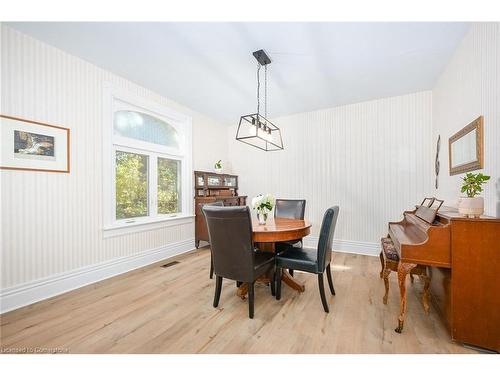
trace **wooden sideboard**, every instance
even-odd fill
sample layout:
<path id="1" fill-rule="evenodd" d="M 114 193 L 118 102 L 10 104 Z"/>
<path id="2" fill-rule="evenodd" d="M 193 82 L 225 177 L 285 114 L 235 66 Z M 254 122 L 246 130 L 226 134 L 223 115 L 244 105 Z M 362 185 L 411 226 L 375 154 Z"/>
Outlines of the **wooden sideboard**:
<path id="1" fill-rule="evenodd" d="M 195 201 L 195 245 L 198 249 L 200 241 L 208 241 L 208 232 L 203 214 L 201 208 L 203 205 L 219 201 L 223 202 L 224 206 L 242 206 L 246 205 L 246 196 L 238 196 L 238 176 L 229 174 L 220 174 L 212 172 L 198 171 L 194 171 Z"/>

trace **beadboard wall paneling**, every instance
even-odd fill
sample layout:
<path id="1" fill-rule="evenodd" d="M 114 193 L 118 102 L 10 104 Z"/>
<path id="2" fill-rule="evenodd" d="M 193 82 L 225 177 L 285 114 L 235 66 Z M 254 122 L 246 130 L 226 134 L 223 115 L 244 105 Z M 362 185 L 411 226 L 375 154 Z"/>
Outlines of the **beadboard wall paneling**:
<path id="1" fill-rule="evenodd" d="M 312 112 L 277 118 L 273 122 L 282 129 L 285 151 L 263 152 L 235 140 L 236 127 L 230 128 L 228 133 L 229 153 L 233 171 L 240 176 L 240 193 L 252 197 L 259 193 L 271 193 L 279 198 L 306 198 L 306 218 L 312 222 L 312 237 L 318 235 L 324 211 L 331 205 L 340 205 L 340 212 L 335 237 L 339 242 L 350 241 L 374 244 L 386 233 L 387 222 L 398 220 L 404 210 L 409 209 L 431 190 L 433 171 L 433 156 L 431 144 L 432 126 L 431 112 L 432 96 L 430 90 L 408 95 L 388 98 Z"/>
<path id="2" fill-rule="evenodd" d="M 194 239 L 194 220 L 178 226 L 103 239 L 103 230 L 103 200 L 102 162 L 103 106 L 103 83 L 107 82 L 145 98 L 155 101 L 192 117 L 193 123 L 193 168 L 198 169 L 210 169 L 215 159 L 227 160 L 227 141 L 225 137 L 216 137 L 217 132 L 224 134 L 225 129 L 211 119 L 171 101 L 135 84 L 3 25 L 1 31 L 1 113 L 63 126 L 71 129 L 71 174 L 1 170 L 1 201 L 2 239 L 1 290 L 51 276 L 133 255 Z"/>
<path id="3" fill-rule="evenodd" d="M 455 206 L 460 195 L 461 178 L 463 175 L 449 176 L 448 141 L 449 137 L 479 116 L 484 115 L 484 168 L 482 172 L 492 176 L 491 180 L 485 186 L 483 195 L 485 199 L 485 212 L 490 215 L 500 217 L 500 23 L 477 23 L 472 25 L 470 30 L 461 43 L 439 79 L 433 91 L 433 137 L 435 142 L 440 133 L 442 141 L 442 147 L 440 155 L 441 172 L 439 190 L 434 194 L 445 199 L 446 203 Z"/>

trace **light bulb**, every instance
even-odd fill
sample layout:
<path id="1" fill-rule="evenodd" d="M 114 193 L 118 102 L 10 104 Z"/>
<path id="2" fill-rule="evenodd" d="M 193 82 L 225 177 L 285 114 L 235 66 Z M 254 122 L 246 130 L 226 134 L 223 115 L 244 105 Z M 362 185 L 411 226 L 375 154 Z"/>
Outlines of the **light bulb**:
<path id="1" fill-rule="evenodd" d="M 256 134 L 256 126 L 254 125 L 250 125 L 248 129 L 248 132 L 249 136 L 255 136 Z"/>
<path id="2" fill-rule="evenodd" d="M 262 128 L 258 128 L 257 132 L 257 136 L 262 139 L 265 139 L 265 135 L 266 133 L 264 132 Z"/>

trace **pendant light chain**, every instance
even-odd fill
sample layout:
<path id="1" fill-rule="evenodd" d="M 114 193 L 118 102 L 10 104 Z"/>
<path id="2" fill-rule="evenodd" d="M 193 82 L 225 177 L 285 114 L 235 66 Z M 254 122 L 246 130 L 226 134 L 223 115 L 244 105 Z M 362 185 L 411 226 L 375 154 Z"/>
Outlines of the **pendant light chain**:
<path id="1" fill-rule="evenodd" d="M 257 114 L 260 114 L 260 69 L 261 67 L 259 63 L 257 63 Z"/>
<path id="2" fill-rule="evenodd" d="M 267 123 L 267 87 L 267 65 L 265 65 L 265 72 L 264 97 L 264 107 L 266 123 Z"/>

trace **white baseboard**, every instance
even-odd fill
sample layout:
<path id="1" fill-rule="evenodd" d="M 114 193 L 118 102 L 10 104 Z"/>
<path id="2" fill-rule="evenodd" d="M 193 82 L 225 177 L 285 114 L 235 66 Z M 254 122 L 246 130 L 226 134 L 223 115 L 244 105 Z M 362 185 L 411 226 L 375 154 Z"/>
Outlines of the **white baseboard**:
<path id="1" fill-rule="evenodd" d="M 0 314 L 67 292 L 120 274 L 178 255 L 194 249 L 194 239 L 189 239 L 183 241 L 177 242 L 129 256 L 113 259 L 112 260 L 63 273 L 36 280 L 23 284 L 4 289 L 0 291 Z"/>
<path id="2" fill-rule="evenodd" d="M 367 242 L 346 240 L 333 240 L 333 251 L 340 252 L 351 253 L 363 255 L 374 256 L 378 256 L 380 253 L 380 244 L 378 243 Z M 308 236 L 303 239 L 304 247 L 312 248 L 316 248 L 319 240 L 319 236 Z"/>

